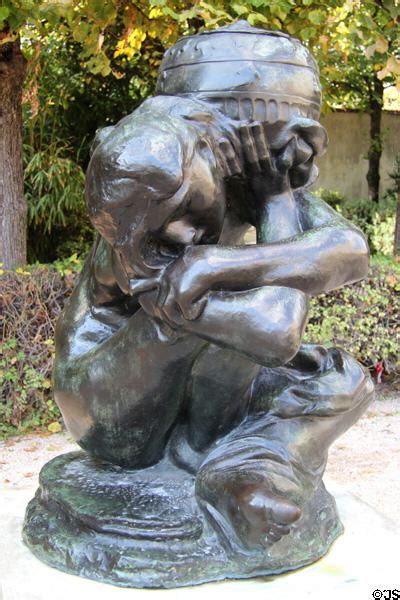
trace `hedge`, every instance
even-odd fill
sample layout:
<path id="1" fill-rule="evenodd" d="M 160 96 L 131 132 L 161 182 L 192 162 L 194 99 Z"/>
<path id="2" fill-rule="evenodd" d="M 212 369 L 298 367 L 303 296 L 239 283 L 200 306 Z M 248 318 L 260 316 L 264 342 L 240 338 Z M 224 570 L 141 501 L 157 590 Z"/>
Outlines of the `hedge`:
<path id="1" fill-rule="evenodd" d="M 1 271 L 2 305 L 1 317 L 2 341 L 0 348 L 0 436 L 26 432 L 38 428 L 58 429 L 61 418 L 52 396 L 51 373 L 54 351 L 54 330 L 56 321 L 75 284 L 82 264 L 75 255 L 68 260 L 47 265 L 39 265 L 13 271 Z M 399 351 L 400 278 L 395 265 L 386 260 L 385 264 L 376 264 L 371 267 L 369 277 L 361 283 L 312 299 L 310 317 L 305 340 L 344 347 L 371 370 L 377 361 L 384 361 L 387 379 L 400 376 Z"/>

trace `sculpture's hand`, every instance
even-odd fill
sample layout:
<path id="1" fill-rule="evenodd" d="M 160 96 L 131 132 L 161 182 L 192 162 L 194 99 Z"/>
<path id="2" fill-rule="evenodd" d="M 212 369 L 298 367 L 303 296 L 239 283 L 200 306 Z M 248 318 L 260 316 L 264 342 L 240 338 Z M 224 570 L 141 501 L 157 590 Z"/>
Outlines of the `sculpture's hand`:
<path id="1" fill-rule="evenodd" d="M 157 302 L 158 317 L 173 325 L 180 325 L 183 319 L 194 320 L 200 316 L 207 302 L 206 292 L 211 288 L 211 270 L 206 257 L 206 246 L 188 246 L 183 254 L 164 270 L 159 282 L 159 292 Z"/>
<path id="2" fill-rule="evenodd" d="M 249 124 L 245 124 L 240 127 L 240 134 L 244 159 L 246 175 L 256 199 L 264 200 L 266 193 L 271 194 L 276 194 L 284 192 L 290 189 L 290 183 L 287 164 L 291 150 L 289 146 L 285 155 L 281 157 L 271 153 L 266 140 L 265 131 L 262 124 L 258 122 L 254 122 Z"/>
<path id="3" fill-rule="evenodd" d="M 314 157 L 323 153 L 327 140 L 327 134 L 323 127 L 315 121 L 300 117 L 294 117 L 280 129 L 279 135 L 274 138 L 273 143 L 269 146 L 265 128 L 261 123 L 257 122 L 242 125 L 239 129 L 246 173 L 251 187 L 257 199 L 265 200 L 266 194 L 271 195 L 281 194 L 293 189 L 309 184 L 314 180 L 318 171 L 313 163 Z"/>
<path id="4" fill-rule="evenodd" d="M 183 253 L 167 267 L 152 278 L 131 280 L 130 289 L 132 295 L 139 294 L 139 301 L 150 316 L 167 323 L 172 328 L 176 328 L 182 325 L 183 319 L 192 320 L 198 319 L 204 308 L 208 298 L 204 294 L 210 289 L 212 269 L 207 265 L 206 246 L 188 246 Z M 153 293 L 158 289 L 158 294 Z"/>

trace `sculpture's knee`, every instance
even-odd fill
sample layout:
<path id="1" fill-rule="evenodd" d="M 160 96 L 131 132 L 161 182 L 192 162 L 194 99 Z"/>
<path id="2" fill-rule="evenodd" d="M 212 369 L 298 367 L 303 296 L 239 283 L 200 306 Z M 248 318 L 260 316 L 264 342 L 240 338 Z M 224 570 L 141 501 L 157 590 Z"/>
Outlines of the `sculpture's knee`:
<path id="1" fill-rule="evenodd" d="M 69 432 L 75 441 L 79 442 L 95 424 L 95 420 L 89 408 L 88 403 L 84 401 L 84 399 L 68 391 L 59 391 L 56 386 L 54 393 L 55 400 L 62 414 L 64 422 Z"/>
<path id="2" fill-rule="evenodd" d="M 307 321 L 309 304 L 307 296 L 298 290 L 291 290 L 285 293 L 286 302 L 283 305 L 282 310 L 278 324 L 278 334 L 274 342 L 276 345 L 277 354 L 276 354 L 278 362 L 275 366 L 281 366 L 286 364 L 296 356 L 300 349 Z"/>
<path id="3" fill-rule="evenodd" d="M 374 390 L 374 385 L 368 371 L 349 354 L 346 352 L 332 347 L 328 352 L 329 357 L 333 364 L 332 368 L 333 376 L 337 376 L 337 386 L 340 393 L 333 395 L 332 399 L 334 404 L 336 403 L 339 410 L 355 410 L 359 415 L 365 410 L 373 398 Z"/>
<path id="4" fill-rule="evenodd" d="M 298 352 L 301 345 L 303 334 L 303 320 L 298 319 L 283 326 L 279 336 L 279 338 L 276 343 L 276 364 L 273 366 L 282 366 L 289 362 Z"/>

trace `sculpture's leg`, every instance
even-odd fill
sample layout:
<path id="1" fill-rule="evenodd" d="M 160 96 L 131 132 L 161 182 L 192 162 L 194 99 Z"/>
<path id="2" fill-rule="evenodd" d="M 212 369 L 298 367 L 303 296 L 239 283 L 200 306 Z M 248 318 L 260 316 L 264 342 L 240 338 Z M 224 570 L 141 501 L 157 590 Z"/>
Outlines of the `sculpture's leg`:
<path id="1" fill-rule="evenodd" d="M 196 360 L 191 371 L 190 380 L 190 401 L 187 408 L 188 438 L 190 445 L 197 451 L 207 450 L 215 440 L 228 433 L 243 420 L 248 413 L 252 383 L 261 367 L 233 350 L 210 344 L 202 350 Z"/>
<path id="2" fill-rule="evenodd" d="M 301 508 L 320 483 L 325 467 L 329 445 L 357 420 L 372 399 L 373 385 L 365 370 L 346 353 L 335 349 L 326 350 L 315 346 L 304 346 L 290 365 L 276 369 L 261 369 L 254 386 L 249 416 L 237 429 L 223 439 L 211 452 L 197 473 L 197 493 L 203 505 L 223 531 L 232 527 L 243 546 L 255 547 L 277 541 L 290 531 L 290 527 L 301 515 Z"/>
<path id="3" fill-rule="evenodd" d="M 188 382 L 185 407 L 185 422 L 178 425 L 173 434 L 169 448 L 171 457 L 174 463 L 189 472 L 195 474 L 216 440 L 224 436 L 240 423 L 248 413 L 252 384 L 256 375 L 260 369 L 259 365 L 235 351 L 212 344 L 208 344 L 201 352 L 194 362 Z"/>
<path id="4" fill-rule="evenodd" d="M 193 362 L 206 342 L 194 336 L 188 335 L 172 344 L 161 340 L 154 323 L 141 309 L 123 321 L 122 326 L 116 330 L 102 322 L 98 315 L 93 316 L 87 296 L 90 283 L 84 274 L 59 323 L 57 335 L 57 356 L 54 373 L 55 397 L 71 434 L 84 449 L 97 458 L 126 467 L 144 467 L 154 463 L 162 457 L 171 430 L 179 416 L 184 401 L 186 384 Z"/>

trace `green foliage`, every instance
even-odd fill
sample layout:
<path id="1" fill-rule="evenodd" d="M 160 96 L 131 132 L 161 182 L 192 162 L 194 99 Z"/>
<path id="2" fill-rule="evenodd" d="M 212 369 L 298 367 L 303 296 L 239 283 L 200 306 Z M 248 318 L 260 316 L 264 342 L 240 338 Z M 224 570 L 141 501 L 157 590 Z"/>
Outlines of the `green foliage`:
<path id="1" fill-rule="evenodd" d="M 50 397 L 46 400 L 50 392 L 51 384 L 50 380 L 43 372 L 37 371 L 35 361 L 27 361 L 26 353 L 22 351 L 16 351 L 17 342 L 16 338 L 11 338 L 1 346 L 0 355 L 0 385 L 7 395 L 12 388 L 12 393 L 15 397 L 15 402 L 1 402 L 0 407 L 0 436 L 10 433 L 21 432 L 43 425 L 60 417 L 59 412 L 54 402 Z M 36 406 L 40 410 L 32 410 L 32 406 Z"/>
<path id="2" fill-rule="evenodd" d="M 381 104 L 380 88 L 376 80 L 382 80 L 386 89 L 400 85 L 400 67 L 399 52 L 400 46 L 399 29 L 400 6 L 397 0 L 377 3 L 373 0 L 362 0 L 364 1 L 343 2 L 340 7 L 329 11 L 326 29 L 320 39 L 321 44 L 315 48 L 316 57 L 322 67 L 321 71 L 326 103 L 332 108 L 349 108 L 368 111 L 374 103 Z M 375 146 L 381 144 L 381 140 L 377 137 L 373 142 Z"/>
<path id="3" fill-rule="evenodd" d="M 394 191 L 398 193 L 400 192 L 400 154 L 398 154 L 395 158 L 394 169 L 393 167 L 393 172 L 389 174 L 389 175 L 394 182 Z"/>
<path id="4" fill-rule="evenodd" d="M 49 234 L 57 226 L 66 226 L 67 219 L 76 213 L 82 217 L 85 211 L 84 194 L 84 174 L 81 168 L 72 160 L 65 156 L 66 148 L 54 143 L 37 152 L 31 147 L 24 147 L 26 164 L 25 169 L 25 195 L 28 206 L 28 223 L 36 228 L 40 227 L 44 234 Z"/>
<path id="5" fill-rule="evenodd" d="M 71 35 L 61 35 L 54 32 L 42 38 L 41 43 L 34 46 L 24 41 L 25 54 L 29 58 L 24 97 L 24 143 L 37 149 L 52 145 L 57 139 L 67 152 L 63 153 L 85 168 L 88 162 L 90 144 L 98 128 L 113 124 L 130 112 L 153 90 L 154 78 L 148 79 L 149 67 L 147 63 L 149 57 L 146 52 L 136 61 L 127 62 L 117 78 L 112 74 L 106 77 L 90 72 L 80 58 L 81 45 L 74 41 Z"/>
<path id="6" fill-rule="evenodd" d="M 391 257 L 393 249 L 393 242 L 395 222 L 396 200 L 396 195 L 392 192 L 387 192 L 380 200 L 378 204 L 372 200 L 366 199 L 347 199 L 335 191 L 319 189 L 316 194 L 346 218 L 355 224 L 363 231 L 367 238 L 370 248 L 371 254 L 383 254 Z"/>
<path id="7" fill-rule="evenodd" d="M 51 379 L 51 372 L 54 353 L 54 329 L 56 321 L 76 281 L 77 274 L 81 268 L 81 262 L 75 255 L 66 261 L 59 261 L 54 265 L 46 266 L 42 265 L 29 267 L 25 270 L 20 268 L 15 271 L 0 271 L 2 295 L 1 301 L 2 307 L 0 358 L 0 437 L 10 434 L 22 433 L 37 427 L 46 427 L 60 420 L 60 413 L 52 398 Z"/>
<path id="8" fill-rule="evenodd" d="M 55 142 L 35 152 L 34 148 L 25 145 L 25 169 L 24 173 L 25 193 L 28 210 L 28 252 L 30 261 L 53 259 L 59 257 L 67 256 L 76 251 L 82 254 L 86 252 L 93 239 L 93 230 L 89 222 L 84 197 L 84 174 L 82 168 L 73 160 L 67 156 L 68 148 Z"/>
<path id="9" fill-rule="evenodd" d="M 370 248 L 373 253 L 386 255 L 389 256 L 393 253 L 393 245 L 395 225 L 395 216 L 394 214 L 383 217 L 378 213 L 376 213 L 373 218 L 373 223 L 367 228 L 367 235 L 369 239 Z"/>
<path id="10" fill-rule="evenodd" d="M 388 371 L 393 373 L 400 370 L 400 346 L 398 334 L 398 317 L 400 310 L 400 282 L 399 277 L 391 267 L 379 267 L 375 265 L 371 268 L 369 278 L 355 285 L 349 286 L 311 300 L 310 318 L 306 332 L 306 340 L 330 346 L 335 345 L 343 348 L 350 352 L 367 367 L 371 367 L 378 360 L 384 360 Z"/>

